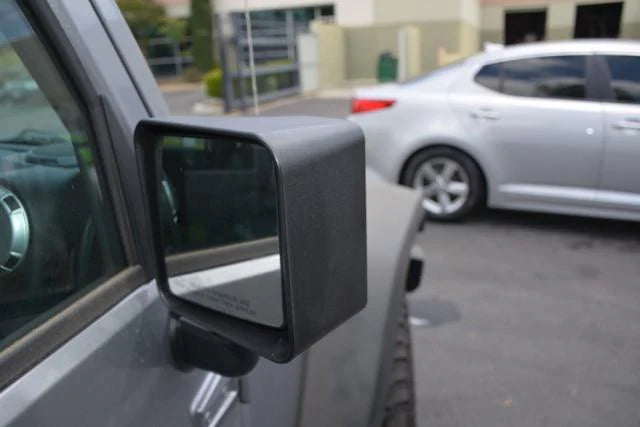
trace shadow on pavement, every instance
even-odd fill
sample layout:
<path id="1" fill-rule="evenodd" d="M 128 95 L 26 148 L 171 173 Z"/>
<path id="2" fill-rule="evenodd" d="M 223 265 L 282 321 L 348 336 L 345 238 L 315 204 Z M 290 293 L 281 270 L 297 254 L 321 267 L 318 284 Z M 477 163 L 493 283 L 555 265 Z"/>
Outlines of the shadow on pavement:
<path id="1" fill-rule="evenodd" d="M 422 299 L 412 298 L 409 302 L 410 322 L 412 326 L 419 327 L 436 327 L 447 323 L 459 321 L 462 317 L 461 313 L 458 307 L 454 302 L 437 298 L 426 300 Z"/>
<path id="2" fill-rule="evenodd" d="M 448 226 L 473 225 L 482 225 L 490 227 L 505 228 L 537 229 L 546 233 L 552 232 L 564 234 L 583 234 L 590 237 L 619 240 L 634 243 L 640 252 L 640 223 L 636 222 L 598 218 L 593 218 L 553 214 L 487 209 L 461 222 L 439 222 L 438 225 Z M 431 224 L 427 221 L 427 227 Z"/>

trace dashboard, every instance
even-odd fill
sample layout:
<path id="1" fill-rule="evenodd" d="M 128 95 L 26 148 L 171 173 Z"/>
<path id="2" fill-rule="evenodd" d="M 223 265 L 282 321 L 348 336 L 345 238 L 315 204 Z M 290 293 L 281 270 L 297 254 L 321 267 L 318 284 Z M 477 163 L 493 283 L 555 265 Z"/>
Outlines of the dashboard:
<path id="1" fill-rule="evenodd" d="M 33 302 L 69 292 L 78 284 L 80 267 L 78 261 L 83 251 L 83 237 L 86 241 L 91 208 L 87 197 L 86 180 L 82 179 L 81 172 L 74 146 L 71 142 L 54 136 L 26 131 L 11 139 L 0 141 L 0 235 L 4 237 L 0 241 L 0 311 L 5 304 L 23 300 Z"/>

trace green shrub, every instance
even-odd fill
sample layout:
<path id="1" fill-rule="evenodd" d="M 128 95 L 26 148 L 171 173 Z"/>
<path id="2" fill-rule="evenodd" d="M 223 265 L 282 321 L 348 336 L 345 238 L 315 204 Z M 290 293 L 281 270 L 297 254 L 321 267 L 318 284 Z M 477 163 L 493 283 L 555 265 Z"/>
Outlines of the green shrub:
<path id="1" fill-rule="evenodd" d="M 221 68 L 215 68 L 204 74 L 203 81 L 205 85 L 207 96 L 214 97 L 218 98 L 222 97 L 223 91 L 223 72 Z"/>

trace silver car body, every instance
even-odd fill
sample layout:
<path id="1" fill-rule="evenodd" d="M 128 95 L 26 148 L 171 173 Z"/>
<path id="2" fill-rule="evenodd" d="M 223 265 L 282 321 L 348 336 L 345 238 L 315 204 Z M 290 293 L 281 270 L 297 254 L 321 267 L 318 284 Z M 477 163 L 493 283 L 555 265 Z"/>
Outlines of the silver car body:
<path id="1" fill-rule="evenodd" d="M 521 45 L 479 54 L 411 82 L 360 89 L 356 94 L 356 99 L 396 100 L 391 108 L 353 115 L 350 119 L 361 125 L 366 135 L 368 165 L 392 182 L 399 182 L 403 168 L 411 156 L 426 147 L 447 146 L 463 151 L 475 160 L 486 178 L 487 206 L 492 207 L 636 220 L 640 219 L 640 105 L 588 100 L 569 100 L 512 96 L 490 90 L 476 83 L 473 78 L 484 65 L 509 60 L 568 55 L 630 55 L 640 57 L 640 42 L 608 40 L 585 40 Z"/>

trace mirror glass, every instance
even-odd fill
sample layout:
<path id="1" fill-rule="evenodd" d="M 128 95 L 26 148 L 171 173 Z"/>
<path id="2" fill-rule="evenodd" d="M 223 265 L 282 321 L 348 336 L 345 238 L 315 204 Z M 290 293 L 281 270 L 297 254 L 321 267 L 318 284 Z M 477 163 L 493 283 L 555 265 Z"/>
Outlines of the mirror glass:
<path id="1" fill-rule="evenodd" d="M 227 138 L 209 138 L 185 136 L 163 136 L 161 140 L 162 177 L 159 183 L 159 210 L 170 291 L 178 297 L 225 314 L 277 328 L 283 326 L 282 287 L 278 237 L 278 214 L 275 163 L 269 150 L 256 142 Z"/>

